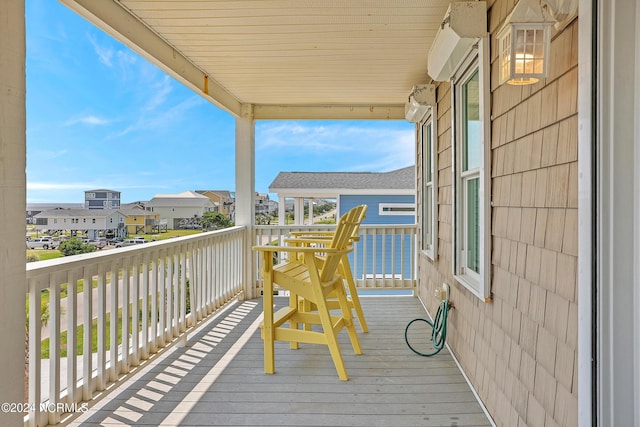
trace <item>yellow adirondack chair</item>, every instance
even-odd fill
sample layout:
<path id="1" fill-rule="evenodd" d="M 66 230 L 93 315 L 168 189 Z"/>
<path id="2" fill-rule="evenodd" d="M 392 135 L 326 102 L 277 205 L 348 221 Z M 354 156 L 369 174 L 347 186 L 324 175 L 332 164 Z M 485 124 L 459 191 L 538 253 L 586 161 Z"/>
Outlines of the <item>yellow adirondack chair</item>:
<path id="1" fill-rule="evenodd" d="M 349 292 L 347 299 L 349 308 L 354 309 L 358 318 L 361 328 L 364 333 L 368 332 L 368 328 L 359 298 L 353 275 L 347 254 L 344 254 L 340 261 L 339 272 L 345 281 Z M 336 231 L 317 231 L 315 232 L 293 232 L 289 233 L 297 240 L 287 240 L 288 244 L 308 246 L 312 244 L 326 244 L 333 236 Z M 358 232 L 361 224 L 366 217 L 367 205 L 361 205 L 357 207 L 359 214 L 357 220 L 357 224 L 353 231 L 351 238 L 352 243 L 359 240 Z M 330 310 L 339 308 L 338 300 L 332 299 L 326 302 Z M 300 304 L 306 304 L 304 310 L 308 311 L 312 309 L 307 301 L 302 300 Z"/>
<path id="2" fill-rule="evenodd" d="M 292 349 L 298 348 L 298 343 L 324 344 L 328 347 L 340 380 L 347 381 L 348 377 L 336 335 L 346 327 L 355 355 L 362 352 L 347 300 L 342 278 L 338 271 L 342 257 L 352 251 L 351 240 L 361 210 L 358 206 L 342 216 L 330 241 L 323 247 L 295 246 L 256 246 L 252 249 L 261 252 L 263 285 L 264 320 L 261 326 L 264 343 L 264 372 L 272 375 L 275 371 L 274 341 L 288 341 Z M 273 294 L 274 284 L 289 291 L 289 306 L 281 309 L 274 313 L 273 302 Z M 273 262 L 273 251 L 289 251 L 289 260 L 275 266 Z M 317 312 L 302 311 L 298 302 L 299 296 L 315 305 Z M 337 298 L 340 314 L 331 314 L 327 305 L 327 298 Z M 307 328 L 299 329 L 300 324 L 306 325 L 315 324 L 321 326 L 321 332 L 311 330 Z"/>

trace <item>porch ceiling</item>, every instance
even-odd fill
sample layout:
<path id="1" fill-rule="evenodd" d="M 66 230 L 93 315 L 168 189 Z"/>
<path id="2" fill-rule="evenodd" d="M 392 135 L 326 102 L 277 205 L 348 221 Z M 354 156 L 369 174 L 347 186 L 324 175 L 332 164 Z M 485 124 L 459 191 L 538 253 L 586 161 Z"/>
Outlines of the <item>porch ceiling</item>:
<path id="1" fill-rule="evenodd" d="M 427 82 L 427 53 L 448 6 L 449 0 L 325 0 L 230 0 L 226 1 L 182 0 L 59 0 L 81 15 L 129 46 L 220 107 L 236 115 L 242 115 L 242 104 L 253 104 L 255 118 L 384 119 L 404 119 L 404 103 L 413 85 Z"/>

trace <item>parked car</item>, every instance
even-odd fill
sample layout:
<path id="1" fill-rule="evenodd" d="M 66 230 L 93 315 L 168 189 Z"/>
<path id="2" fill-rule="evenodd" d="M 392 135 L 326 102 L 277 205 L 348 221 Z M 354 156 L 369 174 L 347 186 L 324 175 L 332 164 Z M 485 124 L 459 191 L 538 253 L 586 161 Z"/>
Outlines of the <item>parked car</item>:
<path id="1" fill-rule="evenodd" d="M 53 238 L 49 236 L 42 237 L 33 239 L 26 241 L 26 245 L 28 249 L 55 249 L 59 246 L 59 242 L 54 240 Z"/>
<path id="2" fill-rule="evenodd" d="M 143 244 L 147 242 L 145 238 L 136 237 L 138 238 L 134 238 L 123 240 L 125 241 L 120 242 L 115 245 L 116 248 L 122 247 L 131 246 L 139 244 Z"/>
<path id="3" fill-rule="evenodd" d="M 99 238 L 93 240 L 89 240 L 87 243 L 95 246 L 99 249 L 100 249 L 104 248 L 107 244 L 107 239 L 103 237 L 99 237 Z"/>
<path id="4" fill-rule="evenodd" d="M 124 239 L 120 237 L 116 237 L 108 239 L 108 244 L 114 246 L 115 246 L 119 243 L 121 243 Z"/>

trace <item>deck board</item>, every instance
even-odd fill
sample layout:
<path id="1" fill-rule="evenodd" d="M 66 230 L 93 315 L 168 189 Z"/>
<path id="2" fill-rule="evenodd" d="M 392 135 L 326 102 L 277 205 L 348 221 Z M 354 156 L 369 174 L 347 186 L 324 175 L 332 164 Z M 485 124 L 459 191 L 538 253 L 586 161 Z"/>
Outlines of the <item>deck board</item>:
<path id="1" fill-rule="evenodd" d="M 416 298 L 408 297 L 366 297 L 361 300 L 371 332 L 359 335 L 364 354 L 354 355 L 346 332 L 340 333 L 340 344 L 350 381 L 344 382 L 339 380 L 327 348 L 319 345 L 303 344 L 299 350 L 290 350 L 288 343 L 276 342 L 276 374 L 263 374 L 263 347 L 256 321 L 262 312 L 261 300 L 237 302 L 218 317 L 202 327 L 190 337 L 188 347 L 170 350 L 141 370 L 82 415 L 65 423 L 72 426 L 96 425 L 267 426 L 482 426 L 491 425 L 447 350 L 431 358 L 421 357 L 411 352 L 404 341 L 404 329 L 409 321 L 426 314 Z M 276 305 L 286 304 L 285 298 L 276 298 Z M 426 332 L 415 337 L 427 341 Z M 238 341 L 247 340 L 241 347 Z"/>

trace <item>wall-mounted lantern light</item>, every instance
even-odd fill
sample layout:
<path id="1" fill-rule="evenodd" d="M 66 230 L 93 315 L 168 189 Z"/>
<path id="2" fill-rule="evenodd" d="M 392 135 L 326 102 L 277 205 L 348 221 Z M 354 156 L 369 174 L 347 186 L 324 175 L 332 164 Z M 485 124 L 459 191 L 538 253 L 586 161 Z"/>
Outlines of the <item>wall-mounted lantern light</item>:
<path id="1" fill-rule="evenodd" d="M 520 0 L 507 18 L 505 23 L 497 34 L 499 54 L 499 78 L 500 84 L 506 82 L 513 85 L 523 85 L 536 83 L 539 79 L 548 77 L 550 49 L 551 28 L 556 22 L 542 6 L 539 0 Z"/>
<path id="2" fill-rule="evenodd" d="M 414 86 L 405 105 L 405 119 L 410 122 L 415 123 L 421 122 L 425 117 L 429 107 L 435 105 L 436 101 L 435 96 L 435 85 L 431 84 L 426 84 L 424 85 L 418 85 Z"/>

